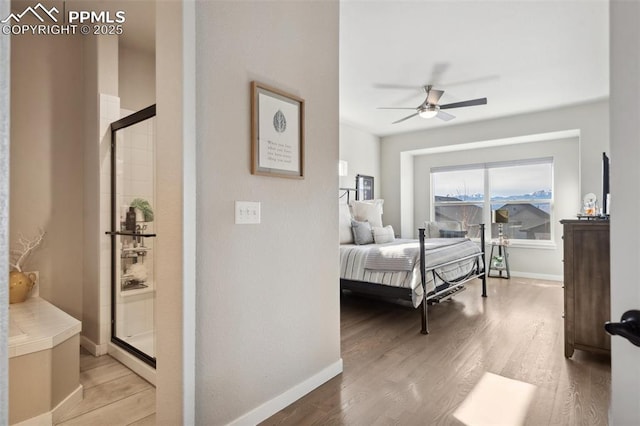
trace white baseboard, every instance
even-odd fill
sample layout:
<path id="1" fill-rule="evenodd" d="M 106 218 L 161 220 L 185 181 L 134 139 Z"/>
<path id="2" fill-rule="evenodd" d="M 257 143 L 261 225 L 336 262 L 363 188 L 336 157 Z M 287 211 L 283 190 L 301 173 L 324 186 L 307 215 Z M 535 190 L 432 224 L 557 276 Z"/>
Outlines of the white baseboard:
<path id="1" fill-rule="evenodd" d="M 13 424 L 12 426 L 49 426 L 53 425 L 52 412 L 46 412 L 46 413 L 30 418 L 18 423 Z"/>
<path id="2" fill-rule="evenodd" d="M 258 424 L 302 397 L 336 376 L 342 373 L 343 369 L 343 362 L 341 358 L 337 361 L 308 379 L 258 407 L 229 423 L 229 425 L 238 426 L 252 426 Z"/>
<path id="3" fill-rule="evenodd" d="M 52 419 L 54 424 L 59 422 L 62 418 L 67 412 L 78 404 L 83 400 L 83 386 L 79 385 L 77 389 L 70 394 L 62 401 L 52 410 Z"/>
<path id="4" fill-rule="evenodd" d="M 156 381 L 156 369 L 147 364 L 128 352 L 112 343 L 108 344 L 108 351 L 109 355 L 116 359 L 155 387 Z"/>
<path id="5" fill-rule="evenodd" d="M 108 353 L 108 344 L 97 344 L 82 334 L 80 337 L 80 345 L 96 357 L 104 355 Z"/>
<path id="6" fill-rule="evenodd" d="M 510 275 L 513 277 L 527 278 L 554 281 L 563 282 L 565 278 L 561 275 L 543 274 L 526 272 L 510 271 Z"/>

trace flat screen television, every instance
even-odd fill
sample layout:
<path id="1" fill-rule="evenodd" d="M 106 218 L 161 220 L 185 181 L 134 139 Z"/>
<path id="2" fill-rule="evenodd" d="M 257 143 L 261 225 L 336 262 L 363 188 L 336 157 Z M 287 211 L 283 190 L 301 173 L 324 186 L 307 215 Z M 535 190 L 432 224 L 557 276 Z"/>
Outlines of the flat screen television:
<path id="1" fill-rule="evenodd" d="M 610 160 L 608 156 L 603 151 L 602 160 L 602 186 L 603 190 L 602 207 L 602 214 L 609 216 L 610 190 Z"/>

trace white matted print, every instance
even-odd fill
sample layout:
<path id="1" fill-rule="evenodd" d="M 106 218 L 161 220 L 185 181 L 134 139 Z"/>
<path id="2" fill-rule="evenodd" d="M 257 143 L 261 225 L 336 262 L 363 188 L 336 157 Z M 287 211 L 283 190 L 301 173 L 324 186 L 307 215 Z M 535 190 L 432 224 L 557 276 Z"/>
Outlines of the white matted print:
<path id="1" fill-rule="evenodd" d="M 252 85 L 251 95 L 252 109 L 252 142 L 251 146 L 252 158 L 252 174 L 297 178 L 304 178 L 304 100 L 295 96 L 254 81 Z"/>

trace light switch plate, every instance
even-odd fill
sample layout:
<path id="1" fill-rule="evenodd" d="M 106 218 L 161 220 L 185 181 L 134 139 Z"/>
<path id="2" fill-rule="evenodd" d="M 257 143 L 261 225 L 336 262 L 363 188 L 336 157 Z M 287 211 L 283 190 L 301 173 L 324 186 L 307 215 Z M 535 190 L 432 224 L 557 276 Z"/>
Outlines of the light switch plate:
<path id="1" fill-rule="evenodd" d="M 260 202 L 246 201 L 235 201 L 235 224 L 260 224 L 261 220 L 260 209 Z"/>

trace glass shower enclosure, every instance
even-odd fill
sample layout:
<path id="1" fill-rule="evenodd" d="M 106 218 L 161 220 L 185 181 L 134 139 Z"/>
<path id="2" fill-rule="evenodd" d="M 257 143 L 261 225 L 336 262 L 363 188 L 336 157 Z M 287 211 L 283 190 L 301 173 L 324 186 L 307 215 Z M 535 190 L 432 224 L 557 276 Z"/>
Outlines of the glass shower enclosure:
<path id="1" fill-rule="evenodd" d="M 155 286 L 154 247 L 156 234 L 154 228 L 155 208 L 155 124 L 156 106 L 151 106 L 111 123 L 111 229 L 107 234 L 111 236 L 111 341 L 118 346 L 155 368 L 156 364 L 155 349 Z"/>

